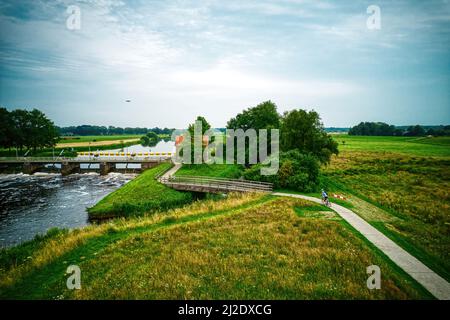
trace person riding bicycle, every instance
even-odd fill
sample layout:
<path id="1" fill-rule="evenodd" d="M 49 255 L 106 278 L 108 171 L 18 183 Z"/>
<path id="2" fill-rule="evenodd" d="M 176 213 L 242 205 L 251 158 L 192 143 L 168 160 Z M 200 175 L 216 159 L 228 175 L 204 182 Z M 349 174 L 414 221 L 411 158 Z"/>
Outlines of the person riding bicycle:
<path id="1" fill-rule="evenodd" d="M 324 189 L 321 190 L 322 194 L 322 198 L 323 202 L 326 202 L 324 203 L 328 202 L 328 195 L 324 190 Z"/>

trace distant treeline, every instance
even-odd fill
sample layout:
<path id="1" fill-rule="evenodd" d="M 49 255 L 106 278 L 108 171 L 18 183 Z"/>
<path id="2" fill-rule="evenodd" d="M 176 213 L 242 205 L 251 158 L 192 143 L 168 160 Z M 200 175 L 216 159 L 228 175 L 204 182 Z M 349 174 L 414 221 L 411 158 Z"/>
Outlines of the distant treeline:
<path id="1" fill-rule="evenodd" d="M 59 135 L 66 136 L 75 136 L 98 135 L 120 135 L 147 134 L 147 132 L 151 131 L 157 134 L 166 134 L 170 135 L 174 129 L 165 128 L 161 128 L 155 127 L 156 128 L 132 127 L 128 127 L 124 128 L 111 126 L 105 127 L 107 126 L 81 125 L 80 126 L 58 127 Z"/>
<path id="2" fill-rule="evenodd" d="M 381 122 L 362 122 L 356 126 L 352 127 L 348 132 L 349 135 L 372 136 L 424 136 L 428 135 L 437 136 L 450 136 L 450 126 L 422 126 L 418 125 L 410 126 L 398 127 Z"/>

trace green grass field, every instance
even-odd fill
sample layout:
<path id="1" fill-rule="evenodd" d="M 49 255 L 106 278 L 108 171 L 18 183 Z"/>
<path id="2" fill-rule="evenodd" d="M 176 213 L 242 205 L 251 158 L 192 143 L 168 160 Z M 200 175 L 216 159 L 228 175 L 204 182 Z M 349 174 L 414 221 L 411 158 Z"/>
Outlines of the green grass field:
<path id="1" fill-rule="evenodd" d="M 430 138 L 376 137 L 337 136 L 335 140 L 340 141 L 340 155 L 333 158 L 330 165 L 323 168 L 325 180 L 331 192 L 336 192 L 348 196 L 354 211 L 446 279 L 450 281 L 450 146 L 448 137 Z M 345 146 L 341 143 L 345 139 Z"/>
<path id="2" fill-rule="evenodd" d="M 205 164 L 192 164 L 190 165 L 183 165 L 176 173 L 177 176 L 197 176 L 216 177 L 233 179 L 237 179 L 241 177 L 244 169 L 242 165 L 228 164 L 215 164 L 211 165 Z"/>
<path id="3" fill-rule="evenodd" d="M 12 249 L 0 251 L 0 298 L 5 299 L 412 299 L 431 298 L 427 292 L 399 269 L 392 265 L 386 257 L 367 243 L 361 236 L 328 209 L 303 200 L 245 194 L 232 196 L 220 201 L 207 200 L 193 203 L 187 207 L 145 217 L 115 220 L 108 223 L 68 232 L 54 232 L 50 235 Z M 380 266 L 383 280 L 381 290 L 369 290 L 366 286 L 367 276 L 366 267 L 374 264 Z M 73 263 L 81 268 L 81 290 L 67 290 L 65 269 Z M 30 246 L 36 249 L 28 256 Z"/>
<path id="4" fill-rule="evenodd" d="M 431 138 L 423 137 L 376 137 L 360 136 L 338 135 L 333 135 L 333 137 L 339 144 L 339 150 L 343 152 L 348 151 L 374 152 L 402 154 L 411 156 L 434 157 L 450 157 L 450 137 L 435 137 Z"/>
<path id="5" fill-rule="evenodd" d="M 96 136 L 69 136 L 61 137 L 60 143 L 72 143 L 91 142 L 95 142 L 106 141 L 117 140 L 138 139 L 143 135 L 114 135 L 108 136 L 102 135 L 98 135 Z"/>
<path id="6" fill-rule="evenodd" d="M 122 187 L 111 193 L 101 200 L 95 205 L 87 210 L 91 219 L 100 219 L 123 216 L 141 215 L 147 213 L 166 210 L 174 207 L 183 205 L 192 201 L 192 195 L 188 192 L 180 192 L 167 187 L 155 180 L 155 176 L 168 169 L 172 166 L 170 163 L 163 163 L 156 167 L 148 170 L 143 173 Z"/>

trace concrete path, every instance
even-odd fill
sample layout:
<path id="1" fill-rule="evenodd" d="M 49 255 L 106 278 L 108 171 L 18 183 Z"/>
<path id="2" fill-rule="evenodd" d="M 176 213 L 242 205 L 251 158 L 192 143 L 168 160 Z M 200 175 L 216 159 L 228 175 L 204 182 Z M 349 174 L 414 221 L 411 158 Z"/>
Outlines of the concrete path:
<path id="1" fill-rule="evenodd" d="M 365 237 L 385 254 L 395 263 L 425 288 L 438 299 L 443 300 L 450 300 L 450 284 L 444 279 L 438 275 L 413 256 L 399 246 L 352 211 L 342 206 L 332 203 L 332 209 L 336 211 L 339 215 Z M 319 203 L 323 202 L 319 199 L 303 195 L 283 193 L 273 193 L 274 195 L 291 197 L 304 199 Z"/>
<path id="2" fill-rule="evenodd" d="M 175 163 L 173 167 L 161 176 L 160 179 L 163 179 L 168 178 L 173 175 L 181 168 L 182 164 L 180 163 Z"/>

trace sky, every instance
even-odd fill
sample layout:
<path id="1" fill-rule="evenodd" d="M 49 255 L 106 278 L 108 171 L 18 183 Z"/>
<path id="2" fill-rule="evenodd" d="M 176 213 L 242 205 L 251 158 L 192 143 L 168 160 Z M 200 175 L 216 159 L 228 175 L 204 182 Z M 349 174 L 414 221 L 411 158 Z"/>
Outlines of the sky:
<path id="1" fill-rule="evenodd" d="M 224 127 L 229 119 L 245 109 L 267 100 L 275 102 L 280 113 L 297 108 L 318 111 L 326 127 L 349 127 L 363 121 L 381 121 L 398 125 L 423 124 L 450 124 L 450 1 L 385 1 L 249 0 L 186 0 L 182 1 L 124 0 L 7 0 L 0 0 L 0 105 L 9 109 L 21 108 L 42 110 L 59 126 L 88 124 L 99 125 L 185 128 L 198 115 L 204 116 L 215 127 Z M 367 8 L 372 5 L 379 7 L 379 19 Z M 379 28 L 368 28 L 368 21 L 379 23 Z"/>

